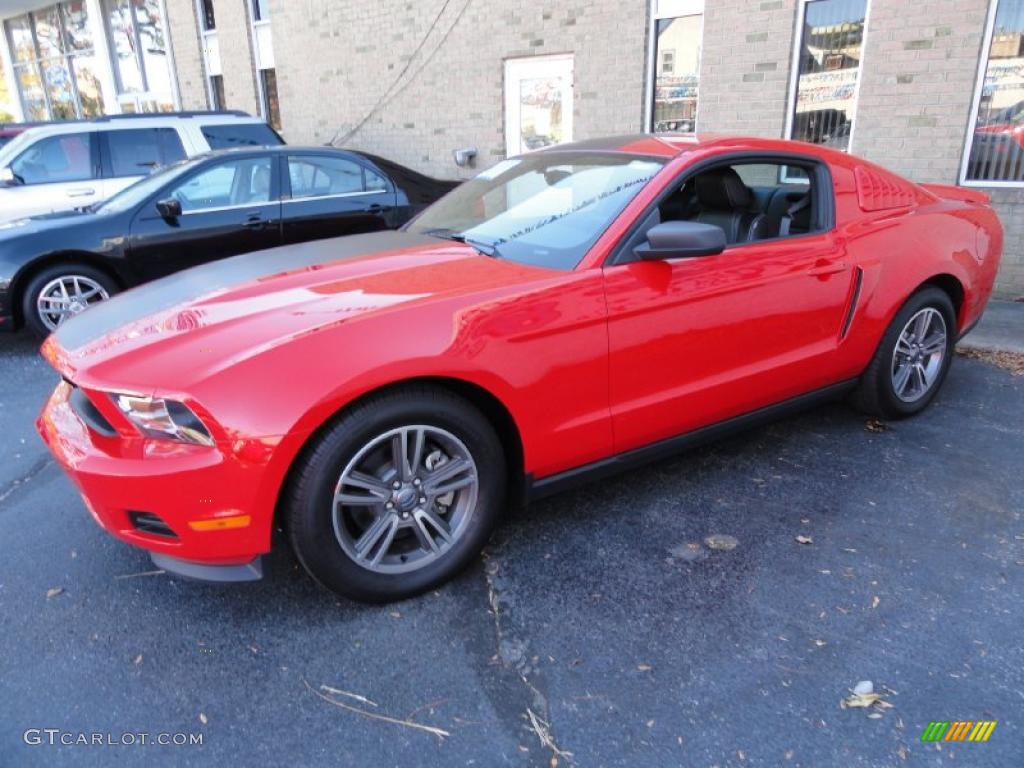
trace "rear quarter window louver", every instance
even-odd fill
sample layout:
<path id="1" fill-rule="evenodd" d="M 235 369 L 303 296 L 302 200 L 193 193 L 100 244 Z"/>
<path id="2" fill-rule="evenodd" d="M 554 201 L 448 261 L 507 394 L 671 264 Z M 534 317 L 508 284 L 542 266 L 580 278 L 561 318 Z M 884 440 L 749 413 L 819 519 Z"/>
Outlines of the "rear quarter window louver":
<path id="1" fill-rule="evenodd" d="M 859 207 L 866 212 L 901 209 L 910 207 L 916 202 L 917 196 L 909 185 L 891 177 L 882 174 L 863 166 L 858 166 L 855 170 L 855 177 Z"/>

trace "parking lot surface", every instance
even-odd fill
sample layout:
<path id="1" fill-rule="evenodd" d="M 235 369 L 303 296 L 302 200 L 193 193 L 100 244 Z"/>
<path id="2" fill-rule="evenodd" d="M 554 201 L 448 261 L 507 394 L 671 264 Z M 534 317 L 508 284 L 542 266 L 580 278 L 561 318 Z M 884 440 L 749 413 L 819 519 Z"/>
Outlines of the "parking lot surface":
<path id="1" fill-rule="evenodd" d="M 872 425 L 843 405 L 829 406 L 531 506 L 510 516 L 483 559 L 452 584 L 422 598 L 377 608 L 339 600 L 312 584 L 283 547 L 270 558 L 267 577 L 256 585 L 216 587 L 155 574 L 147 556 L 100 531 L 35 434 L 32 422 L 56 379 L 25 334 L 0 338 L 0 613 L 0 766 L 60 765 L 619 766 L 1019 766 L 1024 745 L 1024 644 L 1020 611 L 1024 594 L 1024 479 L 1024 379 L 977 360 L 958 359 L 934 406 L 915 420 Z M 202 746 L 49 746 L 24 743 L 30 728 L 89 734 L 202 733 Z M 921 734 L 932 720 L 998 721 L 986 743 L 921 743 Z M 854 685 L 869 679 L 884 704 L 842 709 Z"/>

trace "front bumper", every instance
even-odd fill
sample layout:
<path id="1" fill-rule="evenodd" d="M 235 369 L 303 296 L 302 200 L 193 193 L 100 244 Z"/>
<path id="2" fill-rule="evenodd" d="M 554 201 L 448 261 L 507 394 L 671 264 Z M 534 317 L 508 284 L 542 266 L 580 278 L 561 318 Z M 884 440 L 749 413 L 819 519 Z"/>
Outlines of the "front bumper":
<path id="1" fill-rule="evenodd" d="M 215 576 L 210 567 L 246 568 L 250 581 L 260 570 L 253 567 L 254 560 L 269 550 L 273 505 L 261 492 L 266 458 L 272 447 L 243 440 L 211 447 L 148 439 L 130 433 L 102 434 L 72 400 L 73 385 L 63 380 L 48 400 L 37 421 L 37 429 L 54 456 L 78 488 L 90 513 L 100 526 L 116 537 L 161 556 L 164 569 L 196 578 Z M 155 516 L 166 526 L 140 525 L 140 517 Z M 93 392 L 88 400 L 95 402 L 106 396 Z"/>

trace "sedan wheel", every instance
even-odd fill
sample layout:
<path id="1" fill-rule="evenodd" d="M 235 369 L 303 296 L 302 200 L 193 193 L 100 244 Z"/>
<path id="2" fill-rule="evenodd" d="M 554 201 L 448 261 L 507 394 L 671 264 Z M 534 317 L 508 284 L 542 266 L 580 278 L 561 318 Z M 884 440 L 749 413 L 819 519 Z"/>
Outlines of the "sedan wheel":
<path id="1" fill-rule="evenodd" d="M 57 329 L 70 318 L 117 293 L 117 285 L 107 274 L 86 264 L 78 263 L 64 263 L 50 266 L 33 275 L 27 284 L 21 298 L 22 312 L 26 325 L 40 336 L 45 336 Z"/>
<path id="2" fill-rule="evenodd" d="M 337 593 L 365 602 L 384 602 L 416 595 L 453 577 L 479 554 L 505 509 L 506 464 L 503 448 L 491 424 L 473 405 L 447 390 L 411 385 L 371 397 L 340 413 L 297 457 L 283 500 L 284 525 L 299 561 L 314 578 Z"/>
<path id="3" fill-rule="evenodd" d="M 91 304 L 108 299 L 110 294 L 99 283 L 83 275 L 70 274 L 59 276 L 46 284 L 40 292 L 36 301 L 38 314 L 45 327 L 52 331 L 61 325 L 66 319 L 83 311 Z"/>

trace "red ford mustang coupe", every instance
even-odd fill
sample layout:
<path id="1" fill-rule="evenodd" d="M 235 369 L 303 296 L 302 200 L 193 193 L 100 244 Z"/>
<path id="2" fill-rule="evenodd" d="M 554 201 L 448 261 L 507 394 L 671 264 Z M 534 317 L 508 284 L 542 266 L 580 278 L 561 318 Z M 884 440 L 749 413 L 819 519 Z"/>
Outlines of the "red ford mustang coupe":
<path id="1" fill-rule="evenodd" d="M 478 554 L 508 504 L 563 488 L 592 474 L 612 471 L 845 392 L 865 411 L 890 419 L 915 414 L 931 402 L 951 365 L 954 343 L 980 318 L 992 288 L 1002 248 L 1002 228 L 982 194 L 954 187 L 915 184 L 861 159 L 813 145 L 775 140 L 638 136 L 562 145 L 502 162 L 442 198 L 401 231 L 361 235 L 258 252 L 199 267 L 127 292 L 70 320 L 44 342 L 43 353 L 62 378 L 37 421 L 40 434 L 81 491 L 91 515 L 111 534 L 148 550 L 159 567 L 188 576 L 227 581 L 259 578 L 274 526 L 283 527 L 300 562 L 322 585 L 357 599 L 380 602 L 416 594 L 450 578 Z"/>

